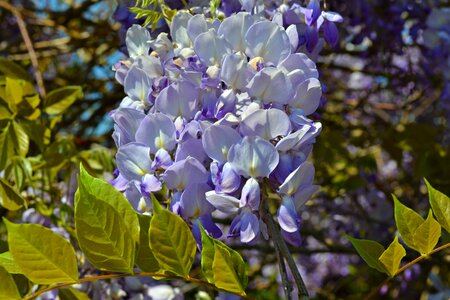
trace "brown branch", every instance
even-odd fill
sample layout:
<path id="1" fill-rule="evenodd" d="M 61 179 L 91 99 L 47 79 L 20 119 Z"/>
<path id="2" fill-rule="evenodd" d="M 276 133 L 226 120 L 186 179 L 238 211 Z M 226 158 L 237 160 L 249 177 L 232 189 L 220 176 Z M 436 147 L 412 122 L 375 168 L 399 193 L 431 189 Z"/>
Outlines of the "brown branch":
<path id="1" fill-rule="evenodd" d="M 33 45 L 27 30 L 26 25 L 21 15 L 19 10 L 10 4 L 2 0 L 0 0 L 0 6 L 11 12 L 16 18 L 17 24 L 19 28 L 22 37 L 26 46 L 32 65 L 34 69 L 34 74 L 39 91 L 39 93 L 43 99 L 46 95 L 42 73 L 40 72 L 37 57 L 33 47 Z"/>

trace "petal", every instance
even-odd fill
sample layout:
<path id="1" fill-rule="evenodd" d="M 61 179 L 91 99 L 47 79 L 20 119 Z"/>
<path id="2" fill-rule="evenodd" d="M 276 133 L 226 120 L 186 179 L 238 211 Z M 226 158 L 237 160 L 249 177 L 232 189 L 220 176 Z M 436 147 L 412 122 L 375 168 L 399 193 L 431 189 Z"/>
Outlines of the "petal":
<path id="1" fill-rule="evenodd" d="M 150 94 L 152 90 L 152 81 L 148 75 L 143 70 L 136 66 L 132 66 L 125 77 L 124 86 L 125 93 L 133 100 L 143 102 L 141 103 L 146 103 Z"/>
<path id="2" fill-rule="evenodd" d="M 206 192 L 205 197 L 206 195 L 206 200 L 210 203 L 218 210 L 227 214 L 234 214 L 238 212 L 239 206 L 240 201 L 234 197 L 224 194 L 218 194 L 214 191 L 208 191 L 210 192 Z"/>
<path id="3" fill-rule="evenodd" d="M 291 53 L 291 47 L 288 35 L 286 33 L 282 27 L 270 21 L 261 21 L 251 26 L 248 30 L 245 37 L 247 44 L 246 53 L 250 58 L 262 57 L 265 63 L 271 63 L 276 65 Z"/>
<path id="4" fill-rule="evenodd" d="M 249 178 L 246 182 L 242 190 L 240 202 L 240 207 L 248 206 L 251 210 L 255 211 L 259 210 L 261 193 L 260 191 L 260 187 L 258 181 L 253 178 Z"/>
<path id="5" fill-rule="evenodd" d="M 250 81 L 247 86 L 247 91 L 249 95 L 258 99 L 262 100 L 265 104 L 269 104 L 272 102 L 276 102 L 282 104 L 286 104 L 293 93 L 292 85 L 290 81 L 284 72 L 280 69 L 271 67 L 267 67 L 258 72 Z"/>
<path id="6" fill-rule="evenodd" d="M 191 41 L 194 42 L 197 36 L 203 33 L 208 31 L 208 25 L 204 15 L 202 14 L 197 14 L 199 15 L 195 15 L 190 18 L 187 24 L 187 33 Z"/>
<path id="7" fill-rule="evenodd" d="M 229 88 L 243 90 L 247 84 L 252 73 L 252 69 L 248 65 L 246 58 L 241 55 L 236 53 L 237 54 L 230 54 L 225 56 L 222 63 L 221 74 L 221 80 L 227 84 Z"/>
<path id="8" fill-rule="evenodd" d="M 249 28 L 257 21 L 256 17 L 246 12 L 240 12 L 236 14 L 223 20 L 218 30 L 218 34 L 224 37 L 231 46 L 234 51 L 239 52 L 245 52 L 246 48 L 245 36 Z"/>
<path id="9" fill-rule="evenodd" d="M 299 35 L 297 29 L 298 28 L 294 25 L 290 25 L 286 30 L 286 34 L 288 35 L 289 41 L 291 45 L 291 52 L 294 54 L 297 49 L 299 45 Z"/>
<path id="10" fill-rule="evenodd" d="M 279 136 L 284 136 L 288 134 L 291 130 L 291 124 L 289 118 L 287 114 L 281 110 L 277 109 L 258 109 L 247 116 L 243 119 L 239 127 L 240 133 L 244 136 L 259 136 L 267 140 L 270 140 Z"/>
<path id="11" fill-rule="evenodd" d="M 287 135 L 278 142 L 275 146 L 277 150 L 282 152 L 286 152 L 294 148 L 302 139 L 307 134 L 311 127 L 310 125 L 305 125 L 299 129 L 291 134 Z"/>
<path id="12" fill-rule="evenodd" d="M 202 144 L 205 151 L 210 158 L 222 163 L 226 161 L 230 147 L 241 140 L 241 136 L 232 128 L 224 125 L 213 125 L 208 128 L 205 131 L 202 138 Z"/>
<path id="13" fill-rule="evenodd" d="M 186 47 L 190 47 L 192 44 L 187 33 L 187 30 L 189 19 L 193 16 L 186 11 L 180 10 L 173 18 L 170 27 L 170 31 L 172 39 L 175 43 L 179 44 L 179 50 Z"/>
<path id="14" fill-rule="evenodd" d="M 295 53 L 290 55 L 277 66 L 287 73 L 287 75 L 293 86 L 296 86 L 301 83 L 310 78 L 318 78 L 319 75 L 315 63 L 303 53 Z"/>
<path id="15" fill-rule="evenodd" d="M 199 34 L 195 40 L 194 45 L 194 49 L 196 53 L 199 57 L 203 63 L 209 66 L 219 66 L 224 56 L 225 55 L 230 53 L 230 46 L 223 37 L 218 36 L 214 29 L 210 29 L 209 31 Z"/>
<path id="16" fill-rule="evenodd" d="M 207 233 L 211 234 L 214 238 L 218 238 L 222 236 L 222 232 L 220 228 L 215 224 L 210 214 L 206 214 L 199 217 L 200 222 L 206 231 Z"/>
<path id="17" fill-rule="evenodd" d="M 337 43 L 338 45 L 339 38 L 339 34 L 338 30 L 336 26 L 333 22 L 326 21 L 323 26 L 325 41 L 326 39 L 327 43 L 333 47 L 336 47 Z"/>
<path id="18" fill-rule="evenodd" d="M 173 161 L 169 153 L 164 149 L 159 149 L 156 153 L 154 159 L 154 160 L 152 163 L 152 170 L 159 168 L 167 169 L 169 167 L 173 164 Z"/>
<path id="19" fill-rule="evenodd" d="M 284 182 L 279 188 L 280 193 L 287 195 L 294 195 L 297 191 L 302 189 L 303 187 L 307 187 L 313 184 L 314 176 L 315 171 L 314 166 L 308 162 L 304 162 L 287 177 Z"/>
<path id="20" fill-rule="evenodd" d="M 294 246 L 300 246 L 302 241 L 301 235 L 299 230 L 291 233 L 283 230 L 281 232 L 284 239 L 290 244 Z"/>
<path id="21" fill-rule="evenodd" d="M 312 196 L 320 187 L 321 186 L 315 185 L 311 185 L 302 188 L 298 190 L 297 191 L 294 196 L 294 202 L 297 210 L 302 206 L 309 200 L 310 200 Z"/>
<path id="22" fill-rule="evenodd" d="M 145 116 L 145 114 L 137 110 L 130 108 L 120 108 L 115 110 L 112 116 L 115 123 L 114 128 L 115 132 L 120 136 L 118 143 L 116 143 L 118 147 L 131 142 L 135 142 L 135 136 L 136 132 Z"/>
<path id="23" fill-rule="evenodd" d="M 198 183 L 206 183 L 208 179 L 208 175 L 203 165 L 196 159 L 192 157 L 187 157 L 186 159 L 176 162 L 169 167 L 162 176 L 164 181 L 169 189 L 184 190 L 184 188 L 191 184 Z"/>
<path id="24" fill-rule="evenodd" d="M 275 168 L 277 166 L 279 158 L 278 153 L 272 144 L 259 137 L 245 137 L 241 142 L 236 144 L 231 147 L 228 156 L 228 160 L 237 173 L 245 177 L 268 177 Z"/>
<path id="25" fill-rule="evenodd" d="M 232 193 L 236 191 L 240 186 L 241 181 L 241 177 L 235 172 L 230 163 L 226 162 L 223 167 L 220 176 L 220 184 L 216 186 L 215 190 L 218 192 L 225 193 Z"/>
<path id="26" fill-rule="evenodd" d="M 170 117 L 174 119 L 181 116 L 188 120 L 193 118 L 197 112 L 197 108 L 199 95 L 198 91 L 195 86 L 188 82 L 183 80 L 173 83 L 161 91 L 155 100 L 156 109 Z"/>
<path id="27" fill-rule="evenodd" d="M 283 230 L 290 233 L 297 231 L 299 229 L 300 219 L 296 211 L 296 209 L 291 197 L 284 197 L 280 206 L 277 217 L 278 217 L 278 222 Z"/>
<path id="28" fill-rule="evenodd" d="M 131 58 L 135 59 L 137 57 L 143 55 L 148 55 L 150 47 L 147 42 L 151 39 L 150 34 L 147 29 L 139 25 L 135 24 L 127 30 L 125 42 L 126 42 L 128 52 Z"/>
<path id="29" fill-rule="evenodd" d="M 116 153 L 117 166 L 120 172 L 126 179 L 131 180 L 136 180 L 140 181 L 142 176 L 143 176 L 151 171 L 151 164 L 150 153 L 149 148 L 142 144 L 136 143 L 129 143 L 119 148 L 117 154 Z"/>
<path id="30" fill-rule="evenodd" d="M 327 11 L 329 12 L 322 12 L 322 16 L 327 20 L 331 22 L 343 22 L 343 17 L 339 14 L 335 12 Z"/>
<path id="31" fill-rule="evenodd" d="M 211 188 L 206 184 L 192 184 L 188 186 L 183 192 L 180 199 L 181 212 L 181 216 L 186 220 L 191 219 L 195 219 L 202 215 L 209 214 L 216 208 L 210 203 L 206 200 L 205 193 Z"/>
<path id="32" fill-rule="evenodd" d="M 241 213 L 241 221 L 240 238 L 241 242 L 246 243 L 250 243 L 254 241 L 255 239 L 259 237 L 259 221 L 257 217 L 252 213 L 248 211 L 245 211 Z"/>
<path id="33" fill-rule="evenodd" d="M 151 193 L 154 192 L 158 191 L 162 189 L 162 185 L 160 181 L 152 174 L 145 174 L 142 179 L 141 188 L 141 193 L 144 197 L 149 198 Z"/>
<path id="34" fill-rule="evenodd" d="M 176 145 L 176 130 L 175 126 L 173 122 L 170 118 L 165 115 L 161 113 L 151 113 L 146 116 L 142 121 L 139 128 L 136 132 L 136 141 L 146 145 L 150 147 L 151 153 L 155 153 L 159 149 L 164 149 L 170 151 L 174 149 Z"/>
<path id="35" fill-rule="evenodd" d="M 322 93 L 320 82 L 315 78 L 310 78 L 305 81 L 299 85 L 295 94 L 293 98 L 290 99 L 290 105 L 296 108 L 302 109 L 305 116 L 312 114 L 319 106 Z"/>
<path id="36" fill-rule="evenodd" d="M 153 56 L 148 55 L 146 56 L 139 56 L 133 64 L 134 65 L 145 71 L 145 72 L 150 79 L 153 79 L 161 77 L 164 75 L 164 70 L 162 65 L 160 59 L 157 58 Z"/>

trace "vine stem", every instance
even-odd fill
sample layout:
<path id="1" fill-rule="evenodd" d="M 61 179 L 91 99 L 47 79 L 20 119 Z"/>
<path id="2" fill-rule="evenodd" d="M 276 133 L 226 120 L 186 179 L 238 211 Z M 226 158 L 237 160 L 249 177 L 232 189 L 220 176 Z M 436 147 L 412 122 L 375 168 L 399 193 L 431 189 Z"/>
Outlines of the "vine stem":
<path id="1" fill-rule="evenodd" d="M 70 286 L 74 284 L 97 281 L 98 280 L 105 280 L 119 278 L 139 276 L 157 277 L 162 278 L 173 279 L 177 279 L 191 282 L 195 283 L 215 289 L 239 296 L 247 300 L 256 300 L 249 296 L 225 290 L 218 288 L 212 284 L 202 280 L 188 276 L 187 277 L 151 272 L 138 272 L 140 273 L 104 274 L 106 275 L 91 276 L 82 278 L 74 282 L 60 284 L 48 287 L 37 291 L 29 295 L 24 297 L 23 300 L 29 300 L 34 298 L 44 293 L 54 290 Z"/>
<path id="2" fill-rule="evenodd" d="M 19 10 L 12 5 L 2 0 L 0 0 L 0 6 L 11 12 L 15 16 L 21 35 L 23 39 L 28 52 L 31 63 L 34 69 L 34 74 L 39 91 L 40 96 L 43 98 L 46 96 L 46 92 L 42 75 L 42 73 L 40 72 L 37 58 L 35 50 L 34 50 L 32 41 L 27 30 L 26 25 L 23 19 Z"/>
<path id="3" fill-rule="evenodd" d="M 379 290 L 383 285 L 387 284 L 390 280 L 410 267 L 415 264 L 424 259 L 437 252 L 445 249 L 449 247 L 450 247 L 450 243 L 448 243 L 434 249 L 429 253 L 426 255 L 422 255 L 418 257 L 410 262 L 404 265 L 404 266 L 397 270 L 393 277 L 389 277 L 384 280 L 365 297 L 364 300 L 368 300 L 372 298 Z"/>
<path id="4" fill-rule="evenodd" d="M 263 217 L 265 220 L 268 227 L 269 232 L 272 238 L 277 254 L 279 253 L 282 265 L 280 264 L 280 272 L 284 272 L 281 266 L 284 265 L 283 257 L 285 258 L 291 272 L 294 278 L 298 291 L 299 299 L 305 300 L 309 300 L 309 295 L 303 280 L 295 262 L 292 256 L 286 243 L 280 233 L 279 229 L 276 225 L 271 214 L 270 214 L 268 210 L 266 201 L 265 200 L 262 209 Z M 289 299 L 290 295 L 290 288 L 285 286 L 286 295 Z"/>

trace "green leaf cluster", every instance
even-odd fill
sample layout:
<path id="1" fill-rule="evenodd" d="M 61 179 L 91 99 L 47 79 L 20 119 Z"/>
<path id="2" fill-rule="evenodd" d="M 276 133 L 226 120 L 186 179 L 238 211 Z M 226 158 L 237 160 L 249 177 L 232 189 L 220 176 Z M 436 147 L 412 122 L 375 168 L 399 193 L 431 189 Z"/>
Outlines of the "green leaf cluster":
<path id="1" fill-rule="evenodd" d="M 448 231 L 450 222 L 450 198 L 433 188 L 429 182 L 425 179 L 426 184 L 428 189 L 429 199 L 432 209 L 430 209 L 427 218 L 423 219 L 419 214 L 402 203 L 393 194 L 394 204 L 394 213 L 397 229 L 404 243 L 410 248 L 417 251 L 424 257 L 433 253 L 441 235 L 441 226 Z M 394 240 L 386 250 L 381 244 L 371 240 L 357 239 L 348 237 L 354 247 L 358 253 L 369 266 L 387 274 L 391 277 L 395 276 L 399 271 L 401 260 L 406 254 L 406 250 L 399 242 L 397 235 Z M 432 216 L 434 212 L 436 219 Z"/>

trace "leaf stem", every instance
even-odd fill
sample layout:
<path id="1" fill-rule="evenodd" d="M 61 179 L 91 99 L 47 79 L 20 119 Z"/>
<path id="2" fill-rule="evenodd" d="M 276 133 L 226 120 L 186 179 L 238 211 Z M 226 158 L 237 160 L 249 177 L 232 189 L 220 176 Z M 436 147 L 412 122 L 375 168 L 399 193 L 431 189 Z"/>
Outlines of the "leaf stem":
<path id="1" fill-rule="evenodd" d="M 450 247 L 450 243 L 448 243 L 434 249 L 429 253 L 426 255 L 422 255 L 413 260 L 405 265 L 399 269 L 397 271 L 393 277 L 389 277 L 384 280 L 367 295 L 364 299 L 367 300 L 371 299 L 379 290 L 383 285 L 387 284 L 390 280 L 404 271 L 413 265 L 424 259 L 437 252 L 445 249 L 449 247 Z"/>
<path id="2" fill-rule="evenodd" d="M 229 291 L 218 288 L 212 284 L 202 280 L 188 276 L 185 277 L 154 272 L 142 272 L 138 273 L 126 273 L 116 274 L 118 273 L 92 276 L 81 278 L 77 281 L 73 282 L 60 284 L 48 287 L 37 291 L 32 294 L 25 296 L 22 300 L 29 300 L 34 298 L 44 293 L 54 290 L 70 286 L 74 284 L 97 281 L 98 280 L 105 280 L 119 278 L 139 276 L 157 277 L 161 278 L 172 279 L 177 279 L 192 282 L 218 290 L 237 295 L 247 300 L 255 300 L 252 297 Z"/>

